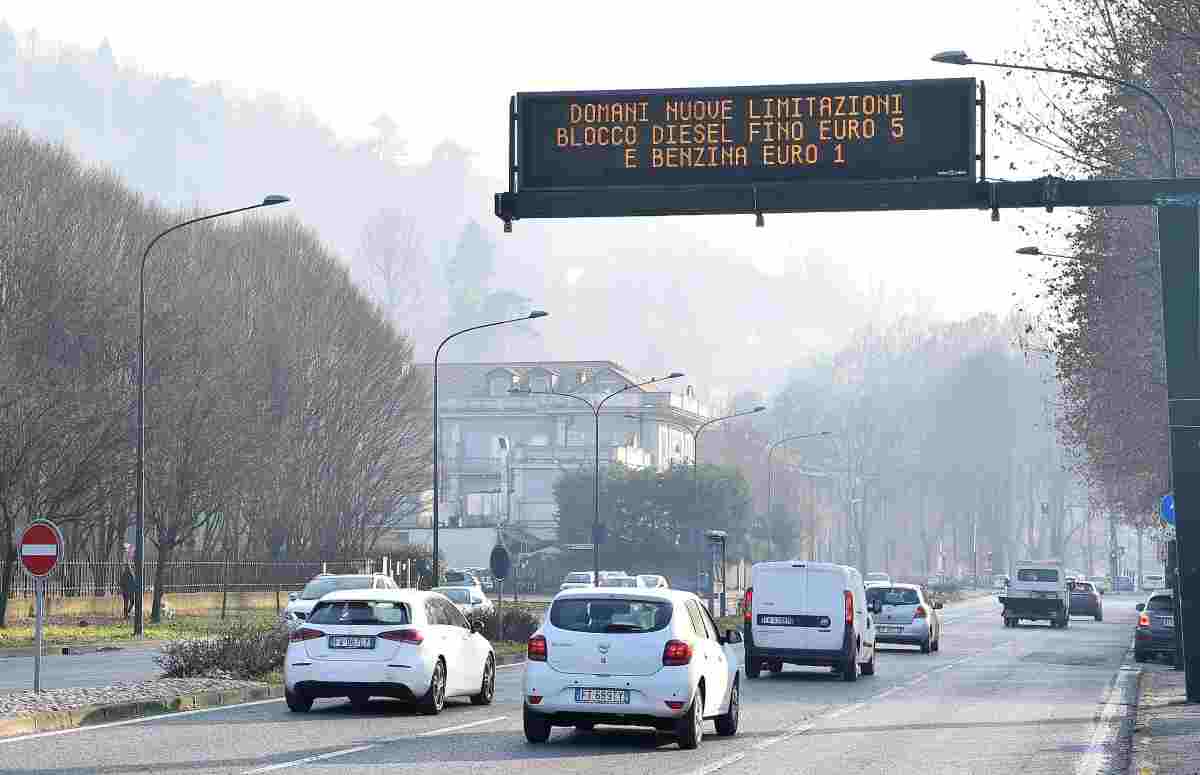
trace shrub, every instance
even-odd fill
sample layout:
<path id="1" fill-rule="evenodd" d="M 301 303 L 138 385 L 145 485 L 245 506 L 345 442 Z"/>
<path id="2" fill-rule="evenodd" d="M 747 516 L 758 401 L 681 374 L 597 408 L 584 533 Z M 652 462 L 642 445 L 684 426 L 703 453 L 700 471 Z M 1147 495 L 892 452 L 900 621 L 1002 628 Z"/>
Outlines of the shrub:
<path id="1" fill-rule="evenodd" d="M 287 631 L 278 622 L 236 621 L 215 630 L 207 635 L 171 641 L 163 645 L 161 652 L 155 659 L 166 677 L 189 677 L 219 674 L 245 679 L 255 678 L 280 668 L 283 664 L 288 642 Z"/>
<path id="2" fill-rule="evenodd" d="M 503 610 L 503 623 L 504 631 L 501 635 L 497 630 L 498 614 L 494 608 L 488 615 L 473 613 L 467 617 L 473 625 L 478 621 L 484 624 L 484 636 L 493 641 L 503 641 L 522 642 L 527 640 L 540 626 L 544 612 L 544 607 L 532 608 L 524 606 L 505 604 Z"/>

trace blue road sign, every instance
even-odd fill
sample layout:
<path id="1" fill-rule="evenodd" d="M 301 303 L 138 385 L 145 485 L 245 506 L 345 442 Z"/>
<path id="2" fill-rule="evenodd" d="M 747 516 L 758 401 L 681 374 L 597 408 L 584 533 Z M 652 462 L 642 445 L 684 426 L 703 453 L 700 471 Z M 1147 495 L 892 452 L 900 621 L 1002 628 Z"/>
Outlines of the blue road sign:
<path id="1" fill-rule="evenodd" d="M 1173 494 L 1168 494 L 1163 497 L 1161 507 L 1161 516 L 1164 522 L 1170 525 L 1174 526 L 1176 521 L 1175 514 L 1175 506 Z"/>

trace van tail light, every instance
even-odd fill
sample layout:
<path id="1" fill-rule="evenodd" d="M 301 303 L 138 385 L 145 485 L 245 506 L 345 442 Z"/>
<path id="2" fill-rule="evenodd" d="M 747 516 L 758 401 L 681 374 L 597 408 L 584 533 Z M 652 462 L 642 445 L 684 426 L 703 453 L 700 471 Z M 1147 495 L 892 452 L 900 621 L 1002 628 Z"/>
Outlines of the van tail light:
<path id="1" fill-rule="evenodd" d="M 752 611 L 753 591 L 753 587 L 748 587 L 745 592 L 743 604 L 744 610 L 744 620 L 746 624 L 752 624 Z"/>
<path id="2" fill-rule="evenodd" d="M 914 621 L 919 619 L 923 619 L 927 618 L 928 613 L 923 605 L 918 605 L 915 610 L 913 615 Z"/>
<path id="3" fill-rule="evenodd" d="M 854 602 L 853 593 L 846 589 L 844 592 L 845 618 L 845 623 L 848 625 L 853 625 L 854 621 Z"/>
<path id="4" fill-rule="evenodd" d="M 401 629 L 380 633 L 377 637 L 390 641 L 418 645 L 422 643 L 424 639 L 423 633 L 418 629 Z"/>
<path id="5" fill-rule="evenodd" d="M 534 661 L 543 662 L 547 661 L 548 651 L 546 638 L 542 635 L 534 635 L 528 640 L 527 647 L 527 661 Z"/>
<path id="6" fill-rule="evenodd" d="M 670 640 L 665 645 L 663 653 L 662 662 L 664 666 L 684 666 L 690 663 L 692 656 L 692 647 L 686 642 L 678 640 Z"/>
<path id="7" fill-rule="evenodd" d="M 1150 627 L 1150 620 L 1148 614 L 1144 612 L 1142 612 L 1139 617 L 1138 626 L 1141 627 Z"/>
<path id="8" fill-rule="evenodd" d="M 291 642 L 302 642 L 322 637 L 326 634 L 319 630 L 303 627 L 290 633 L 287 639 Z"/>

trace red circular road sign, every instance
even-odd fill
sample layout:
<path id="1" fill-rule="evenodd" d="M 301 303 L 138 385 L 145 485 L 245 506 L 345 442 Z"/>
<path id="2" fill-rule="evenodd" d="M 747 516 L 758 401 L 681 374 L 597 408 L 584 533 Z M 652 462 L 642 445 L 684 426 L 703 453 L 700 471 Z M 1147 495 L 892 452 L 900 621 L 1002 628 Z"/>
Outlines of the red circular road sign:
<path id="1" fill-rule="evenodd" d="M 21 562 L 27 572 L 32 576 L 39 578 L 49 575 L 55 568 L 62 554 L 64 544 L 62 535 L 57 526 L 49 522 L 35 522 L 26 527 L 21 537 L 19 548 Z"/>

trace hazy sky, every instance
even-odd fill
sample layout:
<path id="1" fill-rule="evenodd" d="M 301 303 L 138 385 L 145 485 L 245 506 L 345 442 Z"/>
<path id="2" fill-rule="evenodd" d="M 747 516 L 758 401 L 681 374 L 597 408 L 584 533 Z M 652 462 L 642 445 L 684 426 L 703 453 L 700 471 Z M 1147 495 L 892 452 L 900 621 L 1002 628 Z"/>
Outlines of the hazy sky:
<path id="1" fill-rule="evenodd" d="M 394 117 L 411 146 L 411 158 L 421 160 L 445 137 L 476 151 L 479 169 L 503 181 L 507 139 L 505 118 L 508 96 L 517 91 L 748 85 L 973 76 L 987 80 L 991 105 L 998 105 L 1007 87 L 999 70 L 936 65 L 928 57 L 945 48 L 963 48 L 979 59 L 997 58 L 1024 45 L 1036 8 L 1034 0 L 912 0 L 902 2 L 732 4 L 726 1 L 653 4 L 367 2 L 236 3 L 217 0 L 191 5 L 123 0 L 113 3 L 4 0 L 0 16 L 21 32 L 36 28 L 41 39 L 94 47 L 107 36 L 119 61 L 155 73 L 224 82 L 243 92 L 271 91 L 303 102 L 342 136 L 363 137 L 380 112 Z M 1029 294 L 1024 272 L 1037 264 L 1012 252 L 1027 242 L 1015 228 L 1041 216 L 1036 212 L 1006 211 L 997 225 L 982 211 L 956 213 L 768 215 L 766 229 L 755 229 L 752 216 L 687 218 L 686 224 L 702 239 L 771 273 L 813 247 L 846 262 L 863 286 L 881 283 L 900 292 L 928 294 L 938 317 L 956 318 L 987 310 L 1004 313 L 1013 305 L 1012 291 Z M 1034 149 L 1010 146 L 992 132 L 990 150 L 1004 157 L 991 168 L 1003 175 L 1010 161 L 1034 158 Z M 519 229 L 569 230 L 571 225 L 546 221 L 517 223 Z M 1036 177 L 1043 168 L 1024 165 L 1013 176 Z"/>

